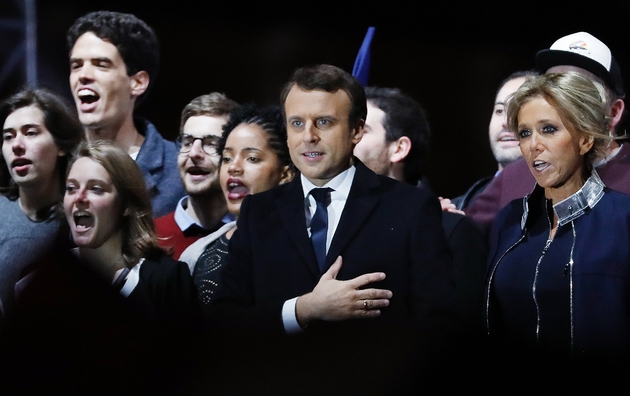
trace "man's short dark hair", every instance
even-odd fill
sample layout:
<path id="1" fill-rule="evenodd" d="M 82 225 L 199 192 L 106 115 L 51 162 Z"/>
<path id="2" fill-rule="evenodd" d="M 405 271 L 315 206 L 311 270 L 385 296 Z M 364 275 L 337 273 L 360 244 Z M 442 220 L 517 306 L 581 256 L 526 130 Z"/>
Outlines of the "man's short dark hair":
<path id="1" fill-rule="evenodd" d="M 341 90 L 347 93 L 351 102 L 351 107 L 348 121 L 351 128 L 355 127 L 360 120 L 365 120 L 367 113 L 366 97 L 364 89 L 360 82 L 354 77 L 342 69 L 332 65 L 322 64 L 313 66 L 299 68 L 293 74 L 291 78 L 285 85 L 280 96 L 280 102 L 284 113 L 284 105 L 289 92 L 294 85 L 305 90 L 322 90 L 330 93 L 334 93 Z"/>
<path id="2" fill-rule="evenodd" d="M 404 181 L 415 185 L 422 176 L 422 164 L 430 149 L 431 132 L 424 108 L 418 102 L 397 88 L 367 87 L 365 91 L 368 102 L 381 110 L 385 113 L 382 121 L 386 134 L 386 142 L 394 142 L 404 135 L 412 141 L 410 151 L 403 161 L 404 169 Z"/>
<path id="3" fill-rule="evenodd" d="M 494 100 L 501 90 L 506 84 L 512 80 L 519 78 L 523 78 L 528 79 L 528 78 L 538 76 L 539 72 L 533 69 L 531 70 L 520 70 L 513 72 L 502 80 L 499 85 L 495 93 L 495 97 L 492 99 Z"/>
<path id="4" fill-rule="evenodd" d="M 117 48 L 126 66 L 127 75 L 131 76 L 140 71 L 146 71 L 150 77 L 148 89 L 136 99 L 136 105 L 144 99 L 157 76 L 159 69 L 159 60 L 160 52 L 158 40 L 153 29 L 135 15 L 109 11 L 95 11 L 78 18 L 69 29 L 67 33 L 67 43 L 70 53 L 79 37 L 88 32 L 95 34 L 99 38 L 112 44 Z"/>

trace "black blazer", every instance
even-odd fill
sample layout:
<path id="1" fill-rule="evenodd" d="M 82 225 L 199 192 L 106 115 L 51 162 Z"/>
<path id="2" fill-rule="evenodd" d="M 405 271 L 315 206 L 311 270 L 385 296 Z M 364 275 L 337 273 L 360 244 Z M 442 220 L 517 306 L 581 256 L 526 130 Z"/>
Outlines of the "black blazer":
<path id="1" fill-rule="evenodd" d="M 321 276 L 307 231 L 303 191 L 299 174 L 291 182 L 265 192 L 246 197 L 242 205 L 236 231 L 230 241 L 228 258 L 214 304 L 210 307 L 212 327 L 227 330 L 226 335 L 247 334 L 246 338 L 260 340 L 264 335 L 284 339 L 299 356 L 292 356 L 290 369 L 303 366 L 296 365 L 317 356 L 327 356 L 327 373 L 332 362 L 344 370 L 344 377 L 350 382 L 349 366 L 354 365 L 355 374 L 366 384 L 362 367 L 367 354 L 392 363 L 379 365 L 384 372 L 405 370 L 411 366 L 403 363 L 421 347 L 438 351 L 457 321 L 454 311 L 454 290 L 449 252 L 441 221 L 441 209 L 437 197 L 430 192 L 374 173 L 355 158 L 356 172 L 345 207 L 330 246 L 326 261 L 328 268 L 340 254 L 344 263 L 336 279 L 345 281 L 370 272 L 383 271 L 387 279 L 365 286 L 392 290 L 393 296 L 379 318 L 313 323 L 296 337 L 285 337 L 281 313 L 285 301 L 312 291 Z M 271 343 L 274 355 L 278 351 L 277 344 Z"/>

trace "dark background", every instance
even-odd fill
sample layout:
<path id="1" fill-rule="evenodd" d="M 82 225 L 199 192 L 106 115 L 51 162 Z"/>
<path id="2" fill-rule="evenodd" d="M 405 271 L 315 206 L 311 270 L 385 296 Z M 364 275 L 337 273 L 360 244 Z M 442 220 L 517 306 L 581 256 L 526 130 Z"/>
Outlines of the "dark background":
<path id="1" fill-rule="evenodd" d="M 398 87 L 419 101 L 426 109 L 433 132 L 431 153 L 426 162 L 426 174 L 436 193 L 449 197 L 460 194 L 475 180 L 496 170 L 487 137 L 487 127 L 497 86 L 504 77 L 516 70 L 534 68 L 534 53 L 549 46 L 559 37 L 579 31 L 587 31 L 607 43 L 624 72 L 625 80 L 630 81 L 629 23 L 630 1 L 561 2 L 557 1 L 469 2 L 359 1 L 350 2 L 336 1 L 285 2 L 189 1 L 78 0 L 42 1 L 37 3 L 38 35 L 38 84 L 55 90 L 70 99 L 65 32 L 74 20 L 86 12 L 103 9 L 134 13 L 154 28 L 161 43 L 161 70 L 151 94 L 137 112 L 150 119 L 166 138 L 173 139 L 177 134 L 181 109 L 196 96 L 217 90 L 240 102 L 276 103 L 281 87 L 295 68 L 316 63 L 331 63 L 351 72 L 358 49 L 369 26 L 377 27 L 371 47 L 370 85 Z M 5 62 L 21 38 L 19 32 L 0 31 L 0 62 Z M 0 96 L 4 98 L 25 83 L 23 70 L 19 67 L 0 88 Z M 0 18 L 20 18 L 22 13 L 20 0 L 0 0 Z"/>

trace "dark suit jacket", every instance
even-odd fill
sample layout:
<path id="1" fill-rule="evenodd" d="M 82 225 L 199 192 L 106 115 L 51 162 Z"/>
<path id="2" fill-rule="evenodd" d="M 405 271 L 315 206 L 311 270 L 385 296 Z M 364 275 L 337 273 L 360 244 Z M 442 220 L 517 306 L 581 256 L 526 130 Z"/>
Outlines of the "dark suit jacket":
<path id="1" fill-rule="evenodd" d="M 292 182 L 246 198 L 242 204 L 236 232 L 230 240 L 228 260 L 210 318 L 214 328 L 220 327 L 232 334 L 253 331 L 248 335 L 259 340 L 263 334 L 283 339 L 297 355 L 289 359 L 296 375 L 303 373 L 298 367 L 318 356 L 326 360 L 325 373 L 329 376 L 337 373 L 329 365 L 342 369 L 344 379 L 334 385 L 341 386 L 360 379 L 351 379 L 353 375 L 359 376 L 362 383 L 374 383 L 365 379 L 365 360 L 368 356 L 379 359 L 380 374 L 374 377 L 403 376 L 404 371 L 416 366 L 408 361 L 421 355 L 429 360 L 427 350 L 443 352 L 439 348 L 457 319 L 454 309 L 454 290 L 449 252 L 441 223 L 441 209 L 437 197 L 430 192 L 374 173 L 355 158 L 356 172 L 347 201 L 328 253 L 326 263 L 329 267 L 339 255 L 343 256 L 343 265 L 336 279 L 345 281 L 370 272 L 383 271 L 386 275 L 386 280 L 365 286 L 392 290 L 393 296 L 379 318 L 312 323 L 297 337 L 287 337 L 284 333 L 281 310 L 286 300 L 311 292 L 321 276 L 307 231 L 303 191 L 300 177 L 296 176 Z M 311 376 L 321 381 L 317 366 L 307 364 Z M 276 343 L 271 354 L 277 353 Z"/>
<path id="2" fill-rule="evenodd" d="M 473 220 L 466 216 L 446 211 L 443 214 L 443 226 L 452 256 L 454 279 L 456 287 L 457 303 L 458 308 L 466 321 L 466 324 L 477 330 L 483 329 L 483 306 L 482 302 L 484 291 L 483 284 L 486 272 L 486 265 L 488 253 L 483 235 Z"/>

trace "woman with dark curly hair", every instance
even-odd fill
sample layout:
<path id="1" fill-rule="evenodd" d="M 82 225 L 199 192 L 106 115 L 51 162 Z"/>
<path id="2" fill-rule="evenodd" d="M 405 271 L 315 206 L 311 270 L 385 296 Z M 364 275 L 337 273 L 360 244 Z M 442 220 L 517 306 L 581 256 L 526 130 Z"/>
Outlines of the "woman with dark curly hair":
<path id="1" fill-rule="evenodd" d="M 234 109 L 230 114 L 228 122 L 223 126 L 223 133 L 218 145 L 221 164 L 220 169 L 220 181 L 227 203 L 228 211 L 238 218 L 242 201 L 248 195 L 262 192 L 291 180 L 294 174 L 294 169 L 290 158 L 286 140 L 286 129 L 280 109 L 276 106 L 260 106 L 253 104 L 245 104 Z M 191 266 L 195 283 L 203 306 L 210 304 L 214 292 L 219 284 L 219 275 L 226 259 L 228 242 L 236 229 L 236 220 L 225 225 L 216 232 L 195 242 L 182 253 L 180 260 L 186 262 Z"/>

